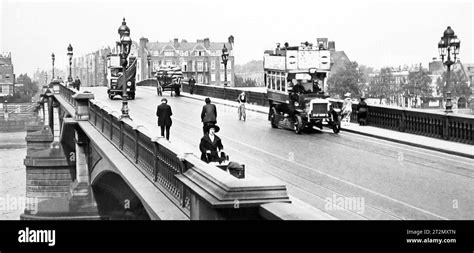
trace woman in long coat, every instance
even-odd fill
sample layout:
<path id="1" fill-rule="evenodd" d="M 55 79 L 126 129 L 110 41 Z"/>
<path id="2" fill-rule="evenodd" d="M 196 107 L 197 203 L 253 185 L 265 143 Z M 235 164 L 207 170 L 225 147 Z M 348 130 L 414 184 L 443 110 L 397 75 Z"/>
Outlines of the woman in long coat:
<path id="1" fill-rule="evenodd" d="M 365 101 L 365 97 L 361 97 L 360 100 L 360 101 L 357 107 L 358 119 L 359 124 L 362 125 L 367 125 L 368 107 L 367 103 Z"/>
<path id="2" fill-rule="evenodd" d="M 201 160 L 207 163 L 210 162 L 217 162 L 221 161 L 219 154 L 223 152 L 223 146 L 221 140 L 215 133 L 221 129 L 216 125 L 207 125 L 205 131 L 206 129 L 206 134 L 202 138 L 199 146 L 201 153 Z"/>

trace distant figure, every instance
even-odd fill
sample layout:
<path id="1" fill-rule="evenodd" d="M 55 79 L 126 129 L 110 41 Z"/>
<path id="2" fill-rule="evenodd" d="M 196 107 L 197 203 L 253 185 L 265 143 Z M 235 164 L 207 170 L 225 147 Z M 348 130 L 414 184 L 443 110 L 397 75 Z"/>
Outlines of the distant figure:
<path id="1" fill-rule="evenodd" d="M 76 76 L 76 78 L 73 84 L 73 87 L 79 91 L 80 90 L 81 82 L 78 76 Z"/>
<path id="2" fill-rule="evenodd" d="M 161 103 L 157 108 L 157 110 L 156 114 L 158 118 L 158 124 L 161 128 L 161 136 L 164 137 L 165 135 L 165 129 L 166 131 L 166 139 L 169 140 L 170 132 L 170 128 L 172 124 L 171 115 L 172 117 L 172 112 L 171 107 L 167 104 L 167 100 L 166 98 L 162 98 Z"/>
<path id="3" fill-rule="evenodd" d="M 201 139 L 199 147 L 201 152 L 201 160 L 207 163 L 212 162 L 220 162 L 225 160 L 225 154 L 223 150 L 223 146 L 221 140 L 215 133 L 219 132 L 220 128 L 216 125 L 207 125 L 205 128 L 205 134 Z"/>
<path id="4" fill-rule="evenodd" d="M 237 97 L 237 101 L 239 104 L 238 110 L 239 120 L 241 120 L 243 116 L 243 118 L 244 122 L 246 119 L 245 104 L 247 101 L 247 96 L 245 92 L 246 91 L 242 91 L 242 93 Z"/>
<path id="5" fill-rule="evenodd" d="M 196 80 L 195 80 L 193 76 L 192 75 L 189 81 L 190 90 L 190 94 L 193 95 L 195 87 Z"/>
<path id="6" fill-rule="evenodd" d="M 366 102 L 365 101 L 365 97 L 361 97 L 360 100 L 360 101 L 357 107 L 358 119 L 358 121 L 361 126 L 366 125 L 367 125 L 368 110 L 368 106 Z"/>
<path id="7" fill-rule="evenodd" d="M 352 111 L 352 102 L 350 97 L 351 95 L 351 93 L 347 93 L 343 96 L 345 97 L 343 104 L 342 111 L 342 115 L 343 117 L 342 122 L 345 122 L 345 126 L 346 125 L 350 122 L 350 118 Z"/>
<path id="8" fill-rule="evenodd" d="M 317 80 L 313 82 L 313 91 L 311 92 L 315 93 L 319 93 L 321 90 L 321 88 L 319 86 L 319 81 Z"/>
<path id="9" fill-rule="evenodd" d="M 293 86 L 292 91 L 293 92 L 299 94 L 301 94 L 305 92 L 305 88 L 304 87 L 299 80 L 296 85 Z"/>
<path id="10" fill-rule="evenodd" d="M 213 104 L 211 104 L 211 102 L 210 98 L 206 98 L 205 101 L 206 105 L 204 105 L 202 111 L 201 115 L 201 119 L 203 123 L 203 133 L 206 134 L 207 130 L 207 128 L 206 127 L 210 125 L 215 125 L 217 122 L 216 117 L 217 119 L 217 110 L 215 105 Z"/>

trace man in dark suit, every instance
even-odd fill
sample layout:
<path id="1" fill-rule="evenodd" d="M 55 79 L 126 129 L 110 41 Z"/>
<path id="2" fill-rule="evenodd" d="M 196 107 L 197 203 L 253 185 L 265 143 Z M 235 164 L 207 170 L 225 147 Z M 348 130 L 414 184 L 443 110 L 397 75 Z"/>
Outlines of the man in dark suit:
<path id="1" fill-rule="evenodd" d="M 192 75 L 189 81 L 190 90 L 190 94 L 193 95 L 195 87 L 196 80 L 195 80 L 193 76 Z"/>
<path id="2" fill-rule="evenodd" d="M 161 100 L 161 104 L 157 107 L 157 111 L 156 114 L 158 118 L 158 124 L 161 128 L 161 136 L 164 137 L 165 135 L 165 129 L 166 131 L 166 139 L 169 140 L 170 130 L 170 128 L 172 124 L 171 115 L 172 117 L 172 112 L 171 107 L 167 104 L 167 100 L 168 99 L 164 98 Z"/>
<path id="3" fill-rule="evenodd" d="M 78 76 L 76 76 L 76 79 L 75 79 L 73 87 L 79 91 L 80 90 L 81 82 Z"/>
<path id="4" fill-rule="evenodd" d="M 216 117 L 217 119 L 217 112 L 216 107 L 213 103 L 212 105 L 211 102 L 210 98 L 207 98 L 205 99 L 206 105 L 204 105 L 202 110 L 201 117 L 203 124 L 203 133 L 205 134 L 207 133 L 206 126 L 213 125 L 215 125 L 217 122 Z"/>

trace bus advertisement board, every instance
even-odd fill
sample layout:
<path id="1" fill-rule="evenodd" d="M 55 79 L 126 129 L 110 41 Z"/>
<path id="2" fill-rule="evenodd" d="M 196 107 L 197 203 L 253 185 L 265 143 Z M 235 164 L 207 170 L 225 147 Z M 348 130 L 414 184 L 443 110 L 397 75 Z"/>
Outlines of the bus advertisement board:
<path id="1" fill-rule="evenodd" d="M 284 70 L 285 68 L 285 57 L 281 56 L 277 56 L 265 55 L 264 58 L 264 68 L 267 69 L 275 69 Z"/>

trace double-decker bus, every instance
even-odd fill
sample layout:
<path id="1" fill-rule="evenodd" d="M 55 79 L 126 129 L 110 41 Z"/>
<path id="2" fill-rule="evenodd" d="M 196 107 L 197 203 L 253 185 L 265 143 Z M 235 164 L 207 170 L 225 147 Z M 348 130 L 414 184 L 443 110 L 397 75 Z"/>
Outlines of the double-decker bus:
<path id="1" fill-rule="evenodd" d="M 270 105 L 268 118 L 273 128 L 281 127 L 282 128 L 292 129 L 298 134 L 304 130 L 315 126 L 321 129 L 326 125 L 332 128 L 334 133 L 338 133 L 340 129 L 340 118 L 338 110 L 333 108 L 327 99 L 329 96 L 325 94 L 326 83 L 328 74 L 330 70 L 330 51 L 323 45 L 314 46 L 310 43 L 306 42 L 298 46 L 289 46 L 287 42 L 282 48 L 278 43 L 275 50 L 266 50 L 264 56 L 264 79 L 267 90 L 267 97 Z"/>

